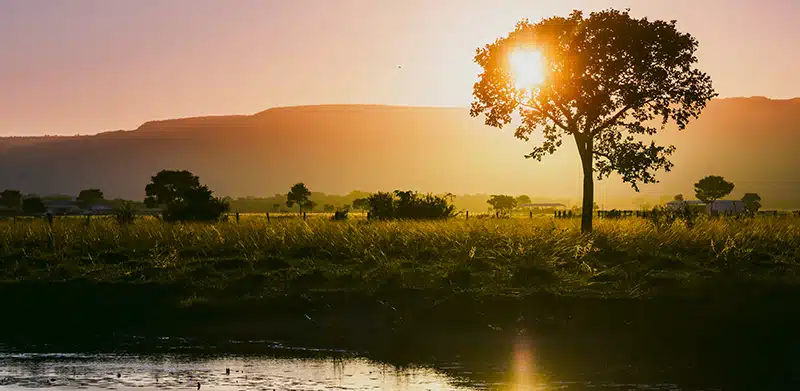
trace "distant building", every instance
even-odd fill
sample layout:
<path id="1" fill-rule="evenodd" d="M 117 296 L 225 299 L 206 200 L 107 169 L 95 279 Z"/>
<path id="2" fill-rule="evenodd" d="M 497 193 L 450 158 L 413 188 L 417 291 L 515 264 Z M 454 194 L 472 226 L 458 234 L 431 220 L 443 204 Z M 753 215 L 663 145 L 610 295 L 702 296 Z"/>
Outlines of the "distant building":
<path id="1" fill-rule="evenodd" d="M 544 209 L 555 208 L 553 209 L 561 208 L 565 208 L 567 207 L 563 204 L 559 203 L 529 203 L 525 204 L 522 204 L 518 206 L 522 208 L 539 209 Z"/>
<path id="2" fill-rule="evenodd" d="M 667 207 L 672 209 L 677 210 L 684 206 L 691 206 L 695 205 L 700 206 L 705 206 L 706 213 L 712 214 L 712 212 L 722 214 L 736 214 L 745 213 L 746 210 L 744 202 L 740 200 L 718 200 L 708 204 L 706 204 L 698 200 L 688 200 L 684 201 L 671 201 L 666 203 Z"/>
<path id="3" fill-rule="evenodd" d="M 76 201 L 72 200 L 51 200 L 44 202 L 45 207 L 48 212 L 54 215 L 67 214 L 79 214 L 84 211 L 78 206 Z"/>

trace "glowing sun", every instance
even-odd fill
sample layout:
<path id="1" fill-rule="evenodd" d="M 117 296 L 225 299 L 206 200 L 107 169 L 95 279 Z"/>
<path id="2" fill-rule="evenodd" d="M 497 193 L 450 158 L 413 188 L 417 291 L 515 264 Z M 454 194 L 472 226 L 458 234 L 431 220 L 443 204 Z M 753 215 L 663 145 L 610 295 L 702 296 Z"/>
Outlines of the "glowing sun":
<path id="1" fill-rule="evenodd" d="M 511 75 L 514 80 L 515 87 L 518 89 L 525 89 L 529 90 L 541 84 L 545 81 L 545 64 L 544 59 L 541 53 L 534 50 L 518 49 L 511 51 L 508 58 Z"/>

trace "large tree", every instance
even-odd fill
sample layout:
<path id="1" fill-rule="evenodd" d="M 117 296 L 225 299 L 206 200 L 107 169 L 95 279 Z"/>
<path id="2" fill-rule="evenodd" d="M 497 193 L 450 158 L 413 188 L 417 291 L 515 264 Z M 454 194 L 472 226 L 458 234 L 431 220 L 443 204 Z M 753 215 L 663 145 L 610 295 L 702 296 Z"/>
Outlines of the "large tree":
<path id="1" fill-rule="evenodd" d="M 17 210 L 21 208 L 23 197 L 20 191 L 16 190 L 11 190 L 7 189 L 0 193 L 0 204 L 8 208 Z"/>
<path id="2" fill-rule="evenodd" d="M 43 202 L 41 198 L 33 196 L 35 197 L 31 197 L 25 198 L 22 202 L 22 209 L 24 213 L 33 214 L 37 214 L 46 213 L 47 209 Z"/>
<path id="3" fill-rule="evenodd" d="M 672 122 L 683 130 L 691 118 L 696 118 L 715 93 L 709 76 L 694 68 L 698 43 L 690 34 L 678 32 L 675 21 L 667 22 L 632 18 L 628 12 L 611 9 L 592 13 L 586 18 L 581 11 L 573 11 L 568 17 L 550 17 L 535 24 L 523 19 L 509 35 L 478 49 L 474 61 L 483 68 L 473 90 L 472 117 L 484 114 L 486 125 L 501 128 L 511 122 L 513 113 L 518 113 L 522 121 L 514 133 L 517 138 L 527 141 L 534 130 L 540 130 L 544 140 L 525 157 L 540 160 L 546 155 L 554 153 L 562 144 L 564 136 L 575 140 L 582 165 L 583 176 L 582 231 L 591 231 L 595 172 L 599 180 L 616 172 L 637 191 L 639 183 L 656 183 L 655 171 L 662 169 L 669 171 L 673 164 L 666 158 L 675 150 L 674 146 L 660 146 L 645 140 Z"/>
<path id="4" fill-rule="evenodd" d="M 732 192 L 735 186 L 733 183 L 726 181 L 722 176 L 712 176 L 714 175 L 703 178 L 694 184 L 696 198 L 701 201 L 708 204 L 712 204 L 717 200 L 726 196 Z"/>

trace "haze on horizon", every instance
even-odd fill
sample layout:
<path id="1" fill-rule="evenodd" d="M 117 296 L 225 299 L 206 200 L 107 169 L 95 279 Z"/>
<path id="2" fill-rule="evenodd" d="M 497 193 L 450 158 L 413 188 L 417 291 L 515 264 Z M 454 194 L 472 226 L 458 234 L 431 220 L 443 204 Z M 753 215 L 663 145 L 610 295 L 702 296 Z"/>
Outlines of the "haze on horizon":
<path id="1" fill-rule="evenodd" d="M 507 33 L 521 17 L 536 20 L 553 15 L 565 15 L 573 9 L 629 8 L 635 16 L 678 21 L 679 29 L 693 34 L 699 41 L 699 67 L 711 75 L 720 97 L 753 96 L 791 98 L 800 95 L 800 52 L 792 49 L 800 36 L 800 25 L 793 22 L 800 13 L 800 2 L 789 0 L 625 1 L 565 0 L 561 1 L 415 0 L 373 2 L 354 0 L 329 1 L 319 0 L 228 2 L 213 0 L 177 0 L 156 2 L 85 0 L 0 0 L 0 135 L 89 134 L 110 130 L 133 129 L 148 120 L 219 114 L 250 114 L 278 106 L 351 103 L 426 106 L 467 106 L 471 100 L 471 90 L 479 69 L 472 61 L 475 49 Z"/>

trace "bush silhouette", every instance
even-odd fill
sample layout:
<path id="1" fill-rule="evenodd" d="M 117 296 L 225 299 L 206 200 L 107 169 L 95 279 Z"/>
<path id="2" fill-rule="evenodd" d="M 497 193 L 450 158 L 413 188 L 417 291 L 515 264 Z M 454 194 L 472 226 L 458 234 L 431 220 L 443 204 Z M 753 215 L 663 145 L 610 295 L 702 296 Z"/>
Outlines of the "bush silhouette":
<path id="1" fill-rule="evenodd" d="M 146 186 L 146 197 L 145 204 L 150 205 L 166 205 L 163 215 L 163 220 L 168 222 L 183 221 L 218 221 L 224 213 L 228 211 L 230 205 L 224 200 L 213 196 L 213 192 L 206 185 L 200 185 L 199 178 L 188 171 L 163 170 L 153 177 L 151 183 Z"/>
<path id="2" fill-rule="evenodd" d="M 450 203 L 447 197 L 443 196 L 437 196 L 430 194 L 421 195 L 413 191 L 403 191 L 397 190 L 393 193 L 379 192 L 370 196 L 367 201 L 370 212 L 370 216 L 379 219 L 442 219 L 454 216 L 455 212 L 455 206 Z"/>

